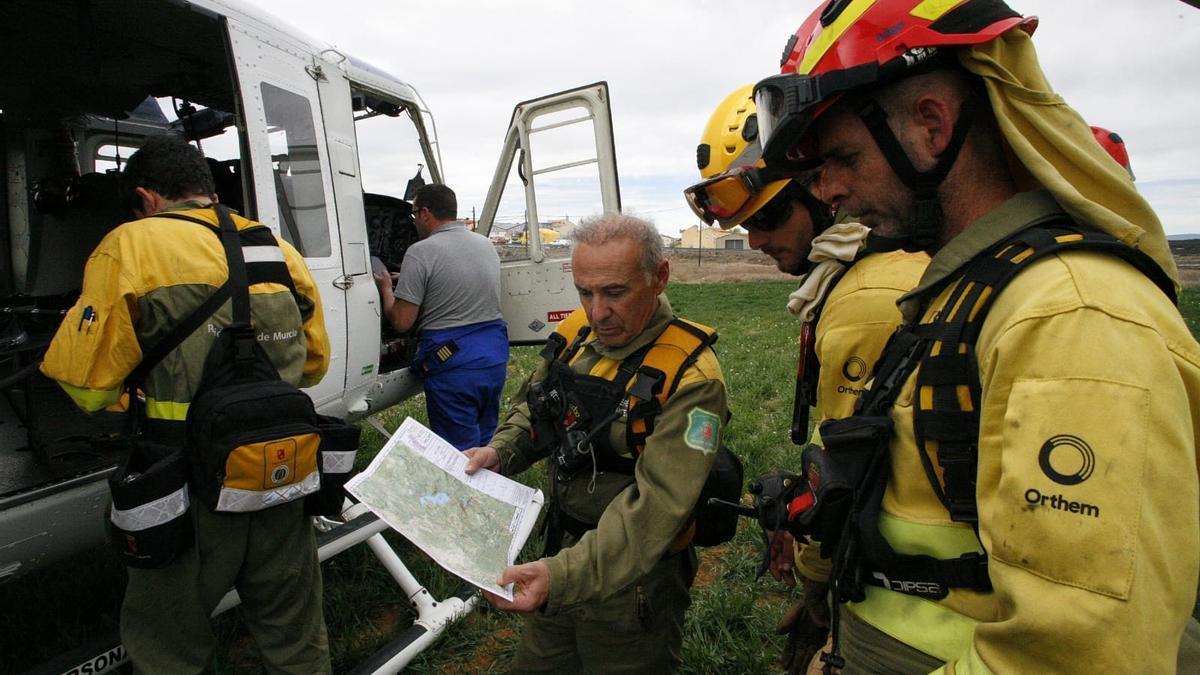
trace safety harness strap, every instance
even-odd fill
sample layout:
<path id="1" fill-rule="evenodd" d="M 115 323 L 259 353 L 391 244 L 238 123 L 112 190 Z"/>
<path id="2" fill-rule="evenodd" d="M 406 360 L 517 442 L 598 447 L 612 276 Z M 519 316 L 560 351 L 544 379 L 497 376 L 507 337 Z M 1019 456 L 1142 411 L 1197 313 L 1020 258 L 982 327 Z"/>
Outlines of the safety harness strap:
<path id="1" fill-rule="evenodd" d="M 626 428 L 628 446 L 638 455 L 644 448 L 646 438 L 654 431 L 654 420 L 663 410 L 667 400 L 678 388 L 684 374 L 704 350 L 716 342 L 718 335 L 712 328 L 675 317 L 656 339 L 640 364 L 637 377 L 630 389 L 628 421 Z"/>
<path id="2" fill-rule="evenodd" d="M 975 481 L 981 388 L 979 383 L 975 343 L 989 310 L 1002 291 L 1020 271 L 1042 258 L 1069 250 L 1098 250 L 1108 252 L 1129 262 L 1153 280 L 1174 301 L 1173 286 L 1159 267 L 1143 253 L 1123 244 L 1106 234 L 1082 231 L 1069 221 L 1029 228 L 995 246 L 968 264 L 952 288 L 944 308 L 926 325 L 933 338 L 927 347 L 918 373 L 914 424 L 917 442 L 927 479 L 955 522 L 976 523 Z M 928 458 L 931 453 L 936 455 L 943 474 L 940 482 Z"/>
<path id="3" fill-rule="evenodd" d="M 856 414 L 886 414 L 900 386 L 918 363 L 914 408 L 914 424 L 918 453 L 931 486 L 955 522 L 968 523 L 977 528 L 976 480 L 981 389 L 979 382 L 975 344 L 988 312 L 1004 288 L 1026 267 L 1048 256 L 1075 250 L 1098 250 L 1118 256 L 1144 273 L 1175 302 L 1172 280 L 1147 255 L 1103 233 L 1083 231 L 1070 221 L 1032 226 L 988 250 L 966 265 L 950 288 L 945 305 L 927 322 L 901 329 L 885 349 L 873 385 Z M 887 475 L 880 475 L 867 489 L 871 493 L 859 518 L 858 531 L 865 570 L 862 581 L 907 594 L 936 599 L 944 597 L 952 587 L 991 590 L 986 554 L 968 553 L 958 558 L 946 559 L 896 553 L 878 529 Z M 941 471 L 941 480 L 929 457 L 935 456 Z"/>
<path id="4" fill-rule="evenodd" d="M 715 329 L 675 317 L 651 344 L 625 358 L 613 383 L 623 387 L 632 379 L 628 389 L 630 395 L 621 405 L 628 413 L 627 434 L 628 446 L 638 455 L 644 447 L 645 440 L 653 431 L 654 419 L 662 410 L 667 400 L 678 388 L 684 374 L 704 350 L 716 342 L 718 336 Z M 541 352 L 541 356 L 549 362 L 556 360 L 568 366 L 590 332 L 585 311 L 580 307 L 560 323 Z M 608 469 L 632 473 L 634 459 L 613 457 L 601 460 Z"/>

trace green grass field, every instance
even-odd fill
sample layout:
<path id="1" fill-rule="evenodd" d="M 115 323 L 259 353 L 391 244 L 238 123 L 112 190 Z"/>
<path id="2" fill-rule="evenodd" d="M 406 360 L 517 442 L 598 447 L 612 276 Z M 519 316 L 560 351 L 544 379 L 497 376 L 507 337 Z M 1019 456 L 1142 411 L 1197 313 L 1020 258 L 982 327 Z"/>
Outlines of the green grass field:
<path id="1" fill-rule="evenodd" d="M 716 327 L 722 335 L 717 347 L 729 387 L 733 415 L 726 443 L 742 457 L 748 477 L 797 464 L 800 452 L 787 441 L 794 378 L 796 322 L 783 310 L 783 301 L 794 285 L 788 282 L 673 285 L 668 291 L 678 315 Z M 760 550 L 760 534 L 746 521 L 732 543 L 704 551 L 685 636 L 685 673 L 772 673 L 781 639 L 773 634 L 774 621 L 791 602 L 790 591 L 768 577 L 754 579 Z M 124 574 L 117 562 L 103 549 L 35 573 L 20 583 L 0 586 L 0 673 L 19 672 L 71 646 L 78 645 L 115 627 Z M 324 566 L 326 618 L 331 637 L 335 670 L 344 673 L 412 622 L 410 605 L 366 547 L 359 546 L 330 561 Z M 449 630 L 443 638 L 410 666 L 410 673 L 503 672 L 520 633 L 520 618 L 494 611 L 485 604 Z M 215 671 L 219 673 L 260 672 L 253 644 L 239 628 L 236 610 L 218 620 L 217 628 L 223 648 Z M 396 534 L 387 537 L 435 598 L 456 593 L 462 582 L 426 561 Z M 514 348 L 503 405 L 535 364 L 538 348 Z M 384 425 L 393 429 L 407 416 L 426 421 L 420 396 L 384 414 Z M 1200 335 L 1200 289 L 1185 290 L 1180 307 L 1193 333 Z M 365 426 L 360 462 L 365 464 L 385 439 Z M 520 478 L 539 486 L 545 476 L 535 469 Z M 535 558 L 541 542 L 531 541 L 524 557 Z"/>

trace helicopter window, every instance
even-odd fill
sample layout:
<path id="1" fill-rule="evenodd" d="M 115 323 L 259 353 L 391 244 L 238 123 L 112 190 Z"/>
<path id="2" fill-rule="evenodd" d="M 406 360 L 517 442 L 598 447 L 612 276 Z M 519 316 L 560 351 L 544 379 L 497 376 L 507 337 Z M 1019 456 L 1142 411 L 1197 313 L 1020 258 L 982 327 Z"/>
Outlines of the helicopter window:
<path id="1" fill-rule="evenodd" d="M 407 109 L 382 101 L 371 101 L 372 107 L 355 115 L 355 128 L 364 192 L 408 199 L 412 196 L 406 194 L 407 181 L 416 174 L 421 174 L 425 161 L 419 135 Z"/>
<path id="2" fill-rule="evenodd" d="M 138 147 L 122 145 L 107 144 L 98 148 L 94 157 L 94 171 L 100 173 L 119 170 L 123 166 L 125 161 L 137 150 Z"/>
<path id="3" fill-rule="evenodd" d="M 411 213 L 411 192 L 425 183 L 424 155 L 419 133 L 408 108 L 356 90 L 353 94 L 356 140 L 358 146 L 367 222 L 368 238 L 371 255 L 392 271 L 399 271 L 406 249 L 418 239 Z"/>
<path id="4" fill-rule="evenodd" d="M 265 82 L 261 85 L 266 116 L 272 168 L 278 200 L 281 236 L 292 244 L 306 257 L 327 257 L 332 254 L 323 179 L 312 110 L 309 99 Z"/>

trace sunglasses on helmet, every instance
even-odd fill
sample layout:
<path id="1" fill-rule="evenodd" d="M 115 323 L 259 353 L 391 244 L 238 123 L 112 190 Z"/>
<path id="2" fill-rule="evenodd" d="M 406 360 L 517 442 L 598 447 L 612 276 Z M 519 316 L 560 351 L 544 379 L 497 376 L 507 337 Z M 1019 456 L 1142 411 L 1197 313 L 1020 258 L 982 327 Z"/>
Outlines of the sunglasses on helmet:
<path id="1" fill-rule="evenodd" d="M 684 195 L 693 212 L 706 223 L 718 222 L 722 227 L 730 227 L 740 223 L 747 218 L 744 212 L 748 206 L 768 184 L 780 180 L 794 177 L 797 172 L 750 166 L 743 166 L 730 169 L 720 174 L 685 189 Z"/>

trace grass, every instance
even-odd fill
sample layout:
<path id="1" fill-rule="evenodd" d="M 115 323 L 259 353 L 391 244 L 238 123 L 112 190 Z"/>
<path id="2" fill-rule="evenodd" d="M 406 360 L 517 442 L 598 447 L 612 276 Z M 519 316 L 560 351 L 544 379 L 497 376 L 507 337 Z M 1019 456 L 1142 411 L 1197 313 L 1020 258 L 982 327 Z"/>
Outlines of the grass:
<path id="1" fill-rule="evenodd" d="M 722 335 L 717 347 L 730 392 L 733 417 L 726 442 L 744 461 L 747 478 L 798 463 L 799 451 L 787 441 L 794 376 L 796 324 L 782 307 L 793 282 L 674 284 L 668 292 L 678 315 L 716 327 Z M 733 543 L 704 550 L 685 633 L 685 673 L 756 673 L 771 672 L 782 641 L 772 630 L 777 618 L 791 602 L 791 592 L 768 576 L 755 580 L 760 544 L 758 530 L 745 521 Z M 21 583 L 0 585 L 0 673 L 18 672 L 115 628 L 124 572 L 106 550 L 98 550 L 32 574 Z M 410 625 L 414 612 L 367 547 L 357 547 L 324 564 L 326 618 L 330 633 L 335 672 L 345 672 Z M 485 604 L 449 629 L 442 639 L 410 665 L 409 673 L 471 673 L 504 672 L 520 634 L 521 617 L 493 611 Z M 256 651 L 241 629 L 236 610 L 216 621 L 217 636 L 223 647 L 213 670 L 218 673 L 261 672 Z M 391 532 L 387 536 L 406 563 L 437 599 L 449 596 L 462 586 L 460 581 L 426 560 L 400 537 Z M 506 407 L 520 383 L 537 361 L 537 347 L 514 348 L 503 403 Z M 423 399 L 417 396 L 383 415 L 384 425 L 393 429 L 408 415 L 425 422 Z M 1184 290 L 1179 306 L 1194 335 L 1200 335 L 1200 287 Z M 364 465 L 384 441 L 381 435 L 365 425 L 360 460 Z M 544 488 L 544 474 L 537 468 L 519 477 Z M 541 542 L 533 540 L 526 548 L 525 559 L 535 558 Z"/>

